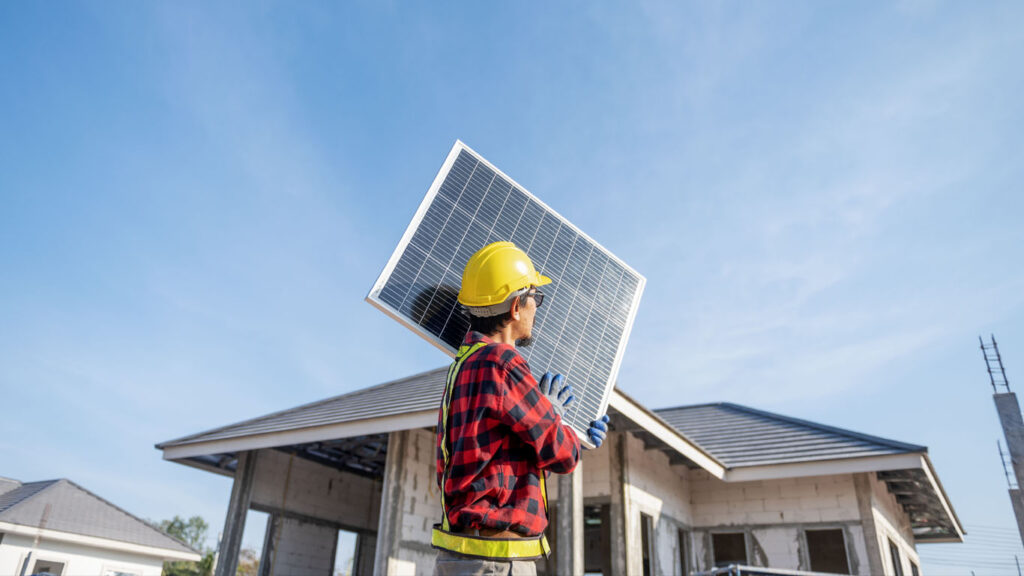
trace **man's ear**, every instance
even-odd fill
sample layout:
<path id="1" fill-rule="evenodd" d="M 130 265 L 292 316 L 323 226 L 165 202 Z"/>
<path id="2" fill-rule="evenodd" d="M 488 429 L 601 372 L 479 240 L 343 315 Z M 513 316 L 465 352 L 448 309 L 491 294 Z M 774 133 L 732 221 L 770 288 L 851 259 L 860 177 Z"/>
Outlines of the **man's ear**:
<path id="1" fill-rule="evenodd" d="M 521 297 L 517 296 L 512 302 L 509 312 L 513 320 L 518 321 L 520 318 L 520 305 Z"/>

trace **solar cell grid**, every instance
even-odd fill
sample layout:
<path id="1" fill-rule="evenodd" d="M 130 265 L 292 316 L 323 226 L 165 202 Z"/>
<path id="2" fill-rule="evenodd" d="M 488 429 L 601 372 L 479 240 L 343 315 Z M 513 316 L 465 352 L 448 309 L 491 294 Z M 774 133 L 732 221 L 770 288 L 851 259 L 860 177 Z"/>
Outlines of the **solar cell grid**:
<path id="1" fill-rule="evenodd" d="M 537 377 L 547 371 L 564 374 L 574 388 L 577 400 L 564 416 L 583 439 L 589 422 L 604 413 L 644 284 L 642 277 L 461 143 L 457 142 L 395 251 L 366 299 L 452 356 L 470 324 L 456 302 L 462 269 L 470 256 L 486 244 L 508 239 L 527 252 L 540 272 L 552 278 L 552 284 L 542 288 L 548 296 L 536 315 L 533 346 L 519 348 Z"/>

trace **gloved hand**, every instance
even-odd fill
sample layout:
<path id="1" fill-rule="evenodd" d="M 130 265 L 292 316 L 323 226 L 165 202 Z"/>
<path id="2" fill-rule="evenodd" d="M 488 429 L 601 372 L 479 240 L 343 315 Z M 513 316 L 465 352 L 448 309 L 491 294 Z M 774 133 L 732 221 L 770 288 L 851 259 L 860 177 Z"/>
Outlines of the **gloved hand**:
<path id="1" fill-rule="evenodd" d="M 605 440 L 608 428 L 609 416 L 606 414 L 600 418 L 592 422 L 588 430 L 588 436 L 595 449 L 600 447 Z"/>
<path id="2" fill-rule="evenodd" d="M 547 371 L 543 376 L 538 384 L 541 392 L 548 398 L 557 414 L 561 417 L 564 417 L 565 408 L 574 400 L 571 385 L 562 386 L 563 376 L 559 374 L 555 375 Z"/>

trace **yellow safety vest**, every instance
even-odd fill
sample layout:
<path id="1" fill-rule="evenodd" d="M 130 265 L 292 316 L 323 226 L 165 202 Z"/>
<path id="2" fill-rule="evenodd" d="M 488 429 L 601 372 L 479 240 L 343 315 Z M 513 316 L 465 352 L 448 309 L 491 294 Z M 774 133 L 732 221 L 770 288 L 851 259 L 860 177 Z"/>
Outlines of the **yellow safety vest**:
<path id="1" fill-rule="evenodd" d="M 433 547 L 465 556 L 501 561 L 518 560 L 533 560 L 547 557 L 550 552 L 550 546 L 545 536 L 517 538 L 498 538 L 460 534 L 451 532 L 445 500 L 444 486 L 449 470 L 449 455 L 447 445 L 447 430 L 451 395 L 457 375 L 466 359 L 485 345 L 482 341 L 469 346 L 461 346 L 454 361 L 449 369 L 446 380 L 446 388 L 442 404 L 442 416 L 440 429 L 442 454 L 444 459 L 441 493 L 441 501 L 443 517 L 441 524 L 434 524 L 431 543 Z M 543 471 L 539 471 L 539 483 L 546 513 L 548 508 L 545 479 Z"/>

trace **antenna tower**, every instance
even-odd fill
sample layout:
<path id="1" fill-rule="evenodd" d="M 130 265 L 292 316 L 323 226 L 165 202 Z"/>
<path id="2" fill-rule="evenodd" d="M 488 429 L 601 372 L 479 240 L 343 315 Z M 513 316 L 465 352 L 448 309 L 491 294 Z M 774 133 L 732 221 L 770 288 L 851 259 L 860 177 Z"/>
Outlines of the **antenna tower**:
<path id="1" fill-rule="evenodd" d="M 1002 428 L 1006 445 L 1006 454 L 1000 442 L 998 446 L 1001 460 L 1009 487 L 1009 494 L 1021 537 L 1024 543 L 1024 494 L 1020 488 L 1024 481 L 1024 422 L 1016 395 L 1010 389 L 1002 358 L 993 334 L 987 344 L 979 335 L 979 340 L 993 392 L 993 397 Z"/>
<path id="2" fill-rule="evenodd" d="M 1009 386 L 1001 356 L 994 335 L 990 335 L 990 343 L 986 344 L 980 335 L 979 338 L 980 345 L 985 361 L 991 384 L 995 393 L 1004 392 L 1010 392 Z"/>

